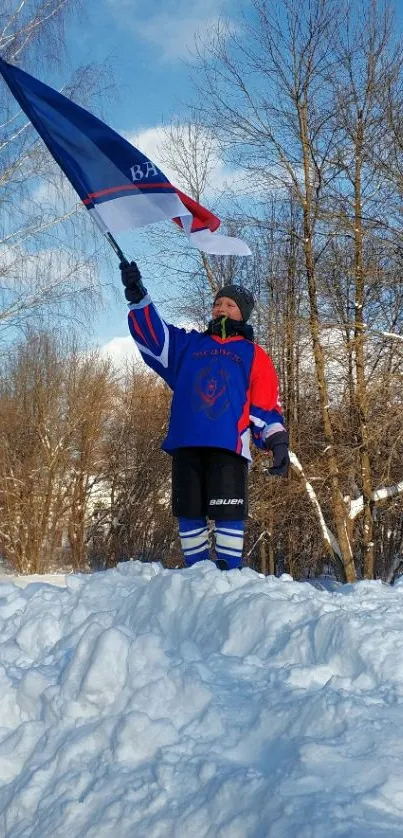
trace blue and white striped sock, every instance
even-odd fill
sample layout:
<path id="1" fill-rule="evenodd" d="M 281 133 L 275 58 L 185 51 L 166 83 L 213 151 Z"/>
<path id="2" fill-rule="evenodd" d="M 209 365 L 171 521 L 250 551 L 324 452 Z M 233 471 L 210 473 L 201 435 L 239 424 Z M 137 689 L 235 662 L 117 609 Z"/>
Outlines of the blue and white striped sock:
<path id="1" fill-rule="evenodd" d="M 242 562 L 242 557 L 244 537 L 244 521 L 217 521 L 215 523 L 215 542 L 217 561 L 225 562 L 228 569 L 233 569 L 241 566 Z"/>
<path id="2" fill-rule="evenodd" d="M 189 518 L 179 517 L 178 519 L 180 540 L 186 566 L 191 566 L 195 563 L 209 559 L 209 550 L 207 520 L 204 518 L 197 518 L 193 519 Z"/>

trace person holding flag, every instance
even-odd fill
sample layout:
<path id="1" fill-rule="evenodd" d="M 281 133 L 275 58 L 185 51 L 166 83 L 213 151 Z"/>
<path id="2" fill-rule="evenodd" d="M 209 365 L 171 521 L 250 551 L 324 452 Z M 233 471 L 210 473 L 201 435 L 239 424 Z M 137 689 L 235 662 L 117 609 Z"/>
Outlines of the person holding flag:
<path id="1" fill-rule="evenodd" d="M 209 558 L 207 518 L 214 521 L 216 562 L 219 569 L 228 570 L 241 567 L 245 522 L 248 512 L 248 465 L 250 461 L 250 437 L 258 448 L 272 453 L 273 463 L 268 470 L 271 475 L 283 476 L 287 474 L 289 463 L 288 440 L 279 399 L 278 379 L 272 362 L 262 347 L 254 343 L 253 329 L 248 321 L 254 306 L 253 296 L 245 287 L 233 284 L 222 287 L 214 298 L 211 319 L 204 334 L 194 330 L 188 332 L 165 322 L 158 312 L 143 284 L 138 265 L 124 261 L 120 264 L 121 276 L 129 306 L 129 329 L 145 363 L 164 379 L 173 392 L 168 432 L 162 447 L 172 458 L 172 512 L 178 519 L 180 540 L 185 564 L 189 566 Z"/>
<path id="2" fill-rule="evenodd" d="M 187 332 L 166 323 L 159 315 L 143 285 L 137 264 L 127 261 L 114 237 L 117 232 L 171 219 L 187 237 L 190 244 L 208 254 L 248 256 L 251 251 L 245 241 L 216 233 L 221 219 L 172 184 L 155 163 L 98 118 L 49 86 L 0 58 L 0 75 L 76 191 L 85 207 L 120 259 L 122 277 L 129 306 L 129 327 L 145 362 L 165 380 L 173 391 L 170 425 L 164 447 L 173 457 L 173 510 L 179 521 L 180 537 L 186 565 L 209 558 L 207 516 L 215 521 L 217 564 L 223 569 L 240 567 L 242 558 L 244 523 L 247 513 L 247 470 L 250 459 L 249 440 L 251 433 L 256 446 L 274 453 L 271 474 L 284 475 L 288 468 L 288 439 L 279 402 L 277 377 L 271 360 L 262 348 L 253 342 L 253 331 L 248 322 L 254 303 L 251 293 L 239 285 L 224 286 L 215 297 L 210 325 L 205 333 Z"/>

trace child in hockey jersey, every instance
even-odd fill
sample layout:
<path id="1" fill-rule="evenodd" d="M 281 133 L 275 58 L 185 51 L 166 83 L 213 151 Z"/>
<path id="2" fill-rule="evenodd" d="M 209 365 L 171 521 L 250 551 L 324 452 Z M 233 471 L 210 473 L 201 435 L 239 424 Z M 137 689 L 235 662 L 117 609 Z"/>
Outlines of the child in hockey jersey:
<path id="1" fill-rule="evenodd" d="M 186 566 L 209 558 L 207 518 L 215 521 L 215 541 L 217 564 L 222 570 L 241 567 L 245 519 L 247 515 L 247 481 L 251 437 L 258 448 L 273 452 L 273 465 L 269 470 L 272 475 L 286 475 L 289 466 L 288 439 L 279 402 L 278 382 L 273 363 L 262 347 L 254 343 L 252 327 L 247 323 L 254 305 L 252 294 L 240 285 L 226 285 L 218 292 L 213 303 L 212 318 L 206 332 L 186 331 L 165 322 L 159 315 L 142 282 L 137 264 L 123 262 L 120 266 L 126 297 L 129 303 L 129 328 L 144 361 L 164 379 L 173 391 L 168 433 L 162 447 L 172 456 L 172 510 L 178 519 L 180 539 Z"/>

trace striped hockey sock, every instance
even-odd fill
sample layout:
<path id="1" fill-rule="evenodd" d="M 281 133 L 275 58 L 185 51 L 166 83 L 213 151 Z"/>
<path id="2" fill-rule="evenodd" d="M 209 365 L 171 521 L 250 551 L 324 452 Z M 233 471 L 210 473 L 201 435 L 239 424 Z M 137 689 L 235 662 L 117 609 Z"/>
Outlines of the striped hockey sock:
<path id="1" fill-rule="evenodd" d="M 217 566 L 221 569 L 232 569 L 241 567 L 244 536 L 244 521 L 217 521 L 215 523 L 215 542 L 217 561 Z"/>
<path id="2" fill-rule="evenodd" d="M 195 563 L 209 559 L 208 531 L 206 518 L 199 518 L 193 519 L 189 518 L 179 517 L 178 519 L 180 540 L 186 566 L 191 566 Z"/>

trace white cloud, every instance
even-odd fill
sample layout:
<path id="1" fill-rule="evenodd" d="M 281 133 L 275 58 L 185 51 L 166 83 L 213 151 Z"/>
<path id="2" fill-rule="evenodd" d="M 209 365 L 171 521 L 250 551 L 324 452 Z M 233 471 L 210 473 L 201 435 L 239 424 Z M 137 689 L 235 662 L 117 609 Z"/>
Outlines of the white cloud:
<path id="1" fill-rule="evenodd" d="M 99 350 L 101 358 L 110 359 L 117 370 L 122 373 L 134 363 L 142 363 L 140 354 L 131 336 L 129 335 L 122 337 L 114 337 L 107 343 L 101 346 Z"/>
<path id="2" fill-rule="evenodd" d="M 210 167 L 209 179 L 204 193 L 205 197 L 218 196 L 229 191 L 239 194 L 250 194 L 252 190 L 244 172 L 238 169 L 230 169 L 220 157 L 218 143 L 215 149 L 213 143 Z M 144 129 L 141 133 L 126 134 L 126 138 L 159 167 L 164 173 L 179 189 L 188 192 L 187 184 L 182 182 L 177 173 L 163 161 L 163 146 L 167 140 L 164 127 L 159 126 Z M 208 144 L 211 145 L 211 139 Z"/>
<path id="3" fill-rule="evenodd" d="M 157 126 L 145 129 L 139 133 L 126 134 L 126 138 L 151 160 L 163 169 L 165 174 L 170 178 L 172 173 L 168 173 L 168 166 L 164 167 L 161 159 L 162 153 L 162 147 L 165 139 L 163 126 Z"/>
<path id="4" fill-rule="evenodd" d="M 151 44 L 159 49 L 161 58 L 173 61 L 191 57 L 195 46 L 195 38 L 205 39 L 211 29 L 215 28 L 219 20 L 217 16 L 206 18 L 203 12 L 195 10 L 176 19 L 166 13 L 159 14 L 154 21 L 142 23 L 142 34 Z M 160 36 L 160 32 L 164 33 L 161 40 Z"/>
<path id="5" fill-rule="evenodd" d="M 147 41 L 158 50 L 158 54 L 161 59 L 167 61 L 175 61 L 192 55 L 196 35 L 203 38 L 207 35 L 208 31 L 218 23 L 220 17 L 231 4 L 231 0 L 198 0 L 166 0 L 162 3 L 155 2 L 151 8 L 148 0 L 121 0 L 118 5 L 115 0 L 106 0 L 112 12 L 116 17 L 118 22 L 126 31 L 130 31 L 138 37 Z"/>

